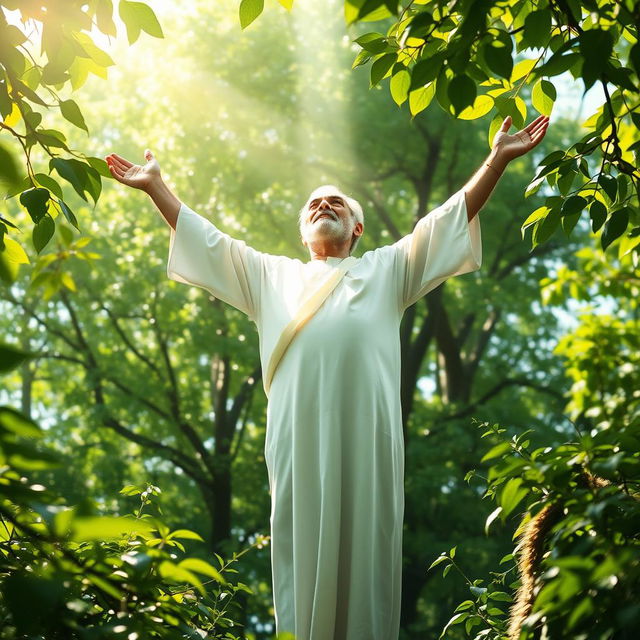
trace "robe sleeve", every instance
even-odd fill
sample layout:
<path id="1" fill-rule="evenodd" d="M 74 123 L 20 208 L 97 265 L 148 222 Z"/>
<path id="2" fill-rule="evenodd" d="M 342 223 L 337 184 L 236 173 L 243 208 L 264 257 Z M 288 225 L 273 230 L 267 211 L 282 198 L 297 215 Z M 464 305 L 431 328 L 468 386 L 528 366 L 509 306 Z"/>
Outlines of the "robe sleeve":
<path id="1" fill-rule="evenodd" d="M 401 308 L 405 309 L 450 277 L 464 274 L 480 269 L 482 262 L 482 250 L 480 225 L 478 213 L 468 222 L 464 190 L 460 189 L 445 202 L 420 219 L 411 233 L 403 237 L 392 246 L 396 253 L 396 259 L 399 266 L 399 293 Z"/>
<path id="2" fill-rule="evenodd" d="M 247 246 L 245 242 L 231 237 L 217 228 L 213 223 L 196 213 L 183 203 L 181 203 L 175 230 L 170 226 L 170 240 L 167 273 L 169 278 L 178 282 L 194 285 L 206 290 L 219 299 L 235 307 L 246 314 L 255 322 L 258 310 L 263 258 L 264 254 Z"/>

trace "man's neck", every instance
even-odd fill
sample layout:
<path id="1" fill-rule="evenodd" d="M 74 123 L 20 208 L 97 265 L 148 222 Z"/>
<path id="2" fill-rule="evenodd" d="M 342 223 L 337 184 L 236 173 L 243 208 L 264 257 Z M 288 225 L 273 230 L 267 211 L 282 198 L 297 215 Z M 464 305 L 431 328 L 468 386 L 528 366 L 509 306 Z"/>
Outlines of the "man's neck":
<path id="1" fill-rule="evenodd" d="M 326 261 L 328 257 L 344 259 L 350 256 L 348 247 L 345 245 L 341 247 L 331 246 L 313 248 L 309 246 L 310 260 L 321 260 Z"/>

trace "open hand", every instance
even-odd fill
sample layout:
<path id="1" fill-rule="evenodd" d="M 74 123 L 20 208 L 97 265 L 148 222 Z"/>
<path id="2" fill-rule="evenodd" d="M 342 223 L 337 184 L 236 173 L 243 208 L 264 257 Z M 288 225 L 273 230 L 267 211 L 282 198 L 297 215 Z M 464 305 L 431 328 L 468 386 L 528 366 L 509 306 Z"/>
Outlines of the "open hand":
<path id="1" fill-rule="evenodd" d="M 500 129 L 495 135 L 493 142 L 492 149 L 507 161 L 509 161 L 526 153 L 539 144 L 544 137 L 549 123 L 549 116 L 540 115 L 527 126 L 514 134 L 510 135 L 507 132 L 512 124 L 512 119 L 510 115 L 506 117 Z"/>
<path id="2" fill-rule="evenodd" d="M 114 153 L 108 155 L 105 158 L 112 176 L 118 181 L 128 186 L 146 191 L 152 184 L 160 178 L 160 168 L 159 164 L 149 149 L 145 150 L 145 158 L 147 161 L 145 165 L 137 165 Z"/>

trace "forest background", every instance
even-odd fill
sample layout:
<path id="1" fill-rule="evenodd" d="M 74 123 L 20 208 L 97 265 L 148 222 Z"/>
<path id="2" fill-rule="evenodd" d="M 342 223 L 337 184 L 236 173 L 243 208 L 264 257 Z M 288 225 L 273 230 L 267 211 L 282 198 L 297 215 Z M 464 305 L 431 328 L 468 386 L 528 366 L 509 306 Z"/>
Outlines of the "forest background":
<path id="1" fill-rule="evenodd" d="M 54 489 L 70 505 L 91 502 L 98 513 L 117 515 L 135 510 L 143 490 L 170 528 L 197 532 L 202 541 L 190 543 L 193 554 L 209 562 L 215 552 L 225 557 L 255 544 L 236 567 L 247 587 L 235 617 L 258 639 L 273 632 L 268 535 L 270 498 L 263 454 L 266 402 L 262 388 L 256 329 L 245 316 L 200 290 L 167 280 L 168 228 L 145 194 L 127 189 L 104 175 L 103 187 L 96 204 L 64 191 L 79 228 L 56 219 L 56 234 L 37 252 L 32 243 L 29 213 L 16 196 L 7 199 L 2 213 L 23 231 L 14 235 L 29 255 L 13 284 L 3 290 L 0 320 L 7 341 L 37 355 L 3 377 L 0 399 L 43 427 L 42 445 L 60 455 L 62 465 L 28 471 L 31 482 Z M 510 553 L 526 495 L 511 483 L 511 497 L 501 496 L 502 518 L 489 501 L 486 452 L 503 455 L 508 451 L 488 425 L 499 425 L 507 436 L 553 448 L 622 417 L 637 419 L 633 347 L 637 340 L 637 259 L 613 246 L 607 256 L 588 218 L 576 219 L 570 235 L 561 231 L 534 247 L 520 228 L 551 192 L 550 185 L 524 196 L 543 157 L 570 144 L 585 132 L 584 121 L 603 101 L 598 84 L 587 95 L 567 72 L 554 78 L 557 94 L 548 133 L 539 148 L 510 165 L 481 214 L 483 269 L 443 284 L 407 311 L 403 326 L 403 422 L 407 457 L 402 626 L 404 638 L 436 638 L 466 593 L 481 597 L 487 577 Z M 351 68 L 360 48 L 353 40 L 370 29 L 364 24 L 345 25 L 341 2 L 299 2 L 287 13 L 273 1 L 249 27 L 241 31 L 237 1 L 152 2 L 164 38 L 141 37 L 130 46 L 121 27 L 117 38 L 96 34 L 95 40 L 116 62 L 105 79 L 90 75 L 78 93 L 87 132 L 55 112 L 47 113 L 48 126 L 64 132 L 68 145 L 98 159 L 112 152 L 142 164 L 144 148 L 152 149 L 177 196 L 229 234 L 262 251 L 308 260 L 298 236 L 297 212 L 314 186 L 335 183 L 365 206 L 365 233 L 356 254 L 393 242 L 410 231 L 418 218 L 463 186 L 488 154 L 492 111 L 477 119 L 454 119 L 435 102 L 415 116 L 389 98 L 388 82 L 370 89 L 369 68 Z M 518 106 L 528 124 L 537 114 L 534 104 L 552 105 L 523 85 Z M 462 571 L 443 577 L 427 568 L 444 552 Z M 31 158 L 36 170 L 47 172 L 45 154 Z M 37 281 L 31 269 L 48 253 Z M 627 460 L 621 458 L 608 470 L 614 475 Z M 558 187 L 567 191 L 575 174 Z"/>

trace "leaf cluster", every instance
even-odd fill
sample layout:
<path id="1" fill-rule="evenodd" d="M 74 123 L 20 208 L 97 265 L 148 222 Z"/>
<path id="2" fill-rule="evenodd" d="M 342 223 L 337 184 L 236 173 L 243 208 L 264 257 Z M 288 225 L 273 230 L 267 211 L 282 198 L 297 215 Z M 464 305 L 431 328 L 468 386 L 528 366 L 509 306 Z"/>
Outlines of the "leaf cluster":
<path id="1" fill-rule="evenodd" d="M 111 0 L 97 0 L 93 2 L 45 0 L 37 3 L 3 0 L 0 4 L 0 168 L 0 185 L 6 187 L 6 198 L 17 196 L 33 222 L 32 240 L 37 253 L 41 252 L 56 231 L 55 219 L 60 215 L 79 230 L 77 219 L 65 198 L 60 179 L 71 185 L 74 191 L 87 202 L 89 197 L 96 203 L 101 193 L 102 177 L 112 177 L 103 159 L 85 155 L 70 148 L 63 132 L 45 125 L 42 118 L 47 109 L 58 109 L 65 120 L 90 134 L 79 104 L 71 98 L 64 99 L 59 92 L 68 89 L 77 90 L 85 84 L 89 73 L 107 79 L 107 68 L 115 64 L 109 55 L 96 44 L 90 33 L 94 29 L 109 37 L 117 35 L 114 18 L 114 7 Z M 136 41 L 142 31 L 159 38 L 164 36 L 153 10 L 145 3 L 119 0 L 117 11 L 126 28 L 130 45 Z M 0 275 L 7 284 L 16 280 L 16 265 L 24 261 L 25 253 L 14 239 L 8 237 L 8 228 L 18 228 L 9 220 L 0 215 Z M 43 152 L 49 157 L 48 174 L 34 170 L 36 152 Z M 3 9 L 19 12 L 23 28 L 8 23 Z M 15 158 L 18 152 L 23 155 L 26 175 L 21 171 Z"/>
<path id="2" fill-rule="evenodd" d="M 523 583 L 522 579 L 509 579 L 509 574 L 531 563 L 535 577 L 535 587 L 530 594 L 533 606 L 520 631 L 520 640 L 537 637 L 541 630 L 544 637 L 598 638 L 604 640 L 612 637 L 631 638 L 640 621 L 640 607 L 635 596 L 640 582 L 640 463 L 640 422 L 578 435 L 578 439 L 557 447 L 543 446 L 532 448 L 530 430 L 507 441 L 501 434 L 506 430 L 484 422 L 479 426 L 486 429 L 481 436 L 497 440 L 481 460 L 491 462 L 488 473 L 488 485 L 483 497 L 492 499 L 498 506 L 487 518 L 485 531 L 499 518 L 503 522 L 521 505 L 525 505 L 524 515 L 512 538 L 520 538 L 515 550 L 501 559 L 500 565 L 519 558 L 519 562 L 503 573 L 492 572 L 490 581 L 468 579 L 455 560 L 455 547 L 437 558 L 428 569 L 444 564 L 443 576 L 454 566 L 467 582 L 474 599 L 463 601 L 455 610 L 441 637 L 451 633 L 451 627 L 464 623 L 465 637 L 505 639 L 510 619 L 517 607 L 513 604 L 510 612 L 504 604 L 516 600 L 509 594 Z M 527 524 L 548 505 L 557 505 L 558 517 L 545 538 L 537 542 L 543 550 L 540 558 L 528 557 Z M 473 478 L 473 470 L 465 479 Z"/>
<path id="3" fill-rule="evenodd" d="M 35 470 L 51 468 L 61 464 L 59 455 L 37 445 L 43 434 L 39 426 L 15 409 L 4 406 L 0 411 L 0 638 L 42 637 L 91 639 L 120 637 L 137 638 L 238 638 L 239 626 L 232 618 L 235 603 L 234 596 L 240 591 L 252 594 L 252 590 L 242 582 L 233 583 L 226 576 L 238 572 L 230 566 L 251 548 L 264 546 L 268 538 L 259 537 L 255 543 L 226 562 L 216 553 L 218 568 L 204 559 L 188 555 L 180 539 L 203 540 L 197 533 L 187 529 L 172 530 L 162 522 L 162 509 L 155 502 L 162 491 L 151 484 L 125 486 L 120 493 L 127 496 L 139 496 L 139 505 L 131 515 L 115 516 L 97 513 L 94 504 L 88 500 L 69 508 L 59 495 L 40 484 L 31 483 L 26 475 Z M 3 372 L 13 368 L 30 355 L 3 344 L 0 351 Z M 142 513 L 145 507 L 156 508 L 157 514 Z"/>

